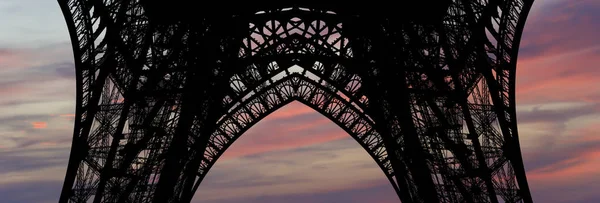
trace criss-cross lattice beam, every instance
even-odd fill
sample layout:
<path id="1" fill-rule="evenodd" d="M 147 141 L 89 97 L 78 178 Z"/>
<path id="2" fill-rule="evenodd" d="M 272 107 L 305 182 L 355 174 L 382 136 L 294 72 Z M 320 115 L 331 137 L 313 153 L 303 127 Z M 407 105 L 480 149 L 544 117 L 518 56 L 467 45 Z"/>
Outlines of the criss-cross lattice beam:
<path id="1" fill-rule="evenodd" d="M 215 15 L 195 14 L 194 18 L 184 19 L 189 13 L 162 18 L 150 1 L 59 0 L 73 44 L 77 74 L 77 104 L 73 145 L 60 202 L 189 202 L 205 174 L 232 141 L 262 116 L 293 99 L 300 100 L 336 121 L 361 143 L 383 169 L 404 202 L 531 202 L 518 142 L 514 94 L 514 79 L 519 40 L 532 0 L 449 0 L 436 3 L 428 12 L 436 14 L 427 19 L 391 12 L 394 8 L 388 5 L 335 7 L 330 5 L 272 5 L 263 7 L 259 4 L 225 11 Z M 311 91 L 329 91 L 329 98 L 339 98 L 342 113 L 354 108 L 349 115 L 361 115 L 378 135 L 375 143 L 369 138 L 362 139 L 346 122 L 349 117 L 331 115 L 342 115 L 299 95 L 311 95 L 300 90 L 300 84 L 311 84 Z M 426 5 L 405 5 L 413 9 L 424 9 Z M 305 69 L 299 72 L 292 70 L 296 65 Z M 383 148 L 387 158 L 380 159 Z"/>
<path id="2" fill-rule="evenodd" d="M 198 184 L 216 161 L 232 143 L 248 129 L 263 118 L 274 111 L 292 101 L 299 101 L 314 109 L 327 117 L 337 124 L 359 142 L 375 160 L 393 184 L 395 184 L 392 178 L 394 174 L 385 151 L 385 147 L 381 135 L 376 131 L 372 120 L 360 112 L 364 112 L 348 101 L 347 97 L 339 96 L 334 89 L 327 89 L 320 87 L 319 82 L 299 73 L 295 72 L 288 75 L 288 76 L 265 87 L 259 92 L 250 96 L 241 103 L 232 109 L 218 121 L 216 131 L 209 137 L 209 143 L 204 155 L 204 159 L 198 174 L 200 176 Z"/>

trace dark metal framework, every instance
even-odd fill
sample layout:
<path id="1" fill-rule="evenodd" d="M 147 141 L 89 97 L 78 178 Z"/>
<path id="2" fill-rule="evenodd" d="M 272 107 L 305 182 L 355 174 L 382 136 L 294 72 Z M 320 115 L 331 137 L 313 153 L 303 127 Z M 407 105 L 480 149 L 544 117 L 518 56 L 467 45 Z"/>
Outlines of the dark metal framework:
<path id="1" fill-rule="evenodd" d="M 219 4 L 206 10 L 182 1 L 175 4 L 138 0 L 58 0 L 65 17 L 72 41 L 77 72 L 77 106 L 72 148 L 60 202 L 154 202 L 189 202 L 204 177 L 223 152 L 250 127 L 272 112 L 292 101 L 300 101 L 324 115 L 341 127 L 367 151 L 380 167 L 403 202 L 532 202 L 526 178 L 518 140 L 514 96 L 516 62 L 521 32 L 533 0 L 450 0 L 405 4 L 402 9 L 390 5 L 260 4 L 236 5 L 234 9 Z"/>

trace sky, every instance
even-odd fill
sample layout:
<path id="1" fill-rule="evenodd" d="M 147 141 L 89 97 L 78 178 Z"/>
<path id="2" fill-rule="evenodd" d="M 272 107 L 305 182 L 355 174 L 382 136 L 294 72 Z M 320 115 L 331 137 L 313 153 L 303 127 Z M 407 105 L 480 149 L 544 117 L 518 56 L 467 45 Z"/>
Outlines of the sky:
<path id="1" fill-rule="evenodd" d="M 600 57 L 600 0 L 536 0 L 525 27 L 518 60 L 516 93 L 519 131 L 526 170 L 534 201 L 553 203 L 577 203 L 600 202 L 600 117 Z M 71 142 L 75 104 L 75 75 L 71 47 L 64 19 L 56 2 L 47 0 L 0 0 L 0 201 L 10 203 L 36 203 L 57 202 L 65 173 Z M 376 164 L 356 142 L 331 121 L 301 103 L 291 103 L 267 117 L 253 127 L 229 148 L 208 174 L 195 196 L 193 202 L 218 203 L 248 202 L 252 203 L 289 202 L 339 203 L 344 202 L 398 202 L 394 190 Z"/>

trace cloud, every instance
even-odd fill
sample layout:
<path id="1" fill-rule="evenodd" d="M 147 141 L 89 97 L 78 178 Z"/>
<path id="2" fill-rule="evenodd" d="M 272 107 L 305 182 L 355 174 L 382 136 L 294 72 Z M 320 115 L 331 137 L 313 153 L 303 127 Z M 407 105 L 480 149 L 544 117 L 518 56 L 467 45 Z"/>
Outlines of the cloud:
<path id="1" fill-rule="evenodd" d="M 552 101 L 597 100 L 600 90 L 600 80 L 596 79 L 600 77 L 600 69 L 595 68 L 600 62 L 600 41 L 596 40 L 600 32 L 600 27 L 595 19 L 599 18 L 600 3 L 592 0 L 571 1 L 535 2 L 534 7 L 525 27 L 519 54 L 519 60 L 517 70 L 517 94 L 518 104 L 526 104 Z"/>
<path id="2" fill-rule="evenodd" d="M 519 123 L 530 123 L 543 122 L 560 123 L 564 123 L 570 119 L 574 119 L 579 117 L 598 113 L 598 110 L 600 110 L 600 104 L 580 103 L 573 103 L 565 104 L 556 103 L 552 104 L 543 104 L 534 106 L 528 110 L 524 110 L 518 111 L 517 116 Z"/>
<path id="3" fill-rule="evenodd" d="M 33 47 L 50 44 L 54 42 L 65 42 L 70 40 L 64 18 L 60 9 L 56 1 L 32 0 L 25 1 L 15 0 L 3 0 L 0 4 L 0 13 L 5 14 L 0 19 L 0 23 L 3 27 L 3 32 L 0 32 L 0 47 Z"/>
<path id="4" fill-rule="evenodd" d="M 75 114 L 63 114 L 59 115 L 59 117 L 66 119 L 67 121 L 74 122 L 75 118 Z"/>
<path id="5" fill-rule="evenodd" d="M 201 203 L 199 202 L 208 203 L 226 203 L 249 202 L 274 203 L 284 202 L 289 203 L 302 203 L 306 202 L 323 203 L 361 203 L 365 202 L 384 203 L 397 203 L 398 199 L 395 195 L 394 191 L 388 185 L 380 184 L 381 185 L 367 186 L 362 188 L 338 191 L 334 191 L 321 193 L 310 193 L 286 195 L 271 195 L 265 194 L 260 196 L 252 197 L 238 198 L 203 201 L 198 201 L 204 198 L 198 197 L 194 202 Z"/>
<path id="6" fill-rule="evenodd" d="M 281 109 L 272 113 L 268 116 L 263 119 L 263 121 L 267 120 L 271 120 L 286 119 L 298 116 L 317 114 L 317 112 L 311 108 L 299 102 L 291 102 Z"/>
<path id="7" fill-rule="evenodd" d="M 599 177 L 600 173 L 597 169 L 600 167 L 600 151 L 598 142 L 596 142 L 596 149 L 581 153 L 577 153 L 577 155 L 554 164 L 545 167 L 530 171 L 528 175 L 533 193 L 537 198 L 536 201 L 545 202 L 596 202 L 600 199 L 597 195 L 597 190 L 600 185 Z M 585 199 L 596 199 L 596 201 L 582 201 Z M 547 155 L 556 155 L 553 153 Z"/>
<path id="8" fill-rule="evenodd" d="M 71 45 L 67 38 L 63 41 L 59 42 L 38 44 L 38 45 L 31 47 L 4 47 L 0 45 L 0 55 L 3 59 L 0 62 L 0 73 L 5 73 L 11 71 L 16 71 L 19 73 L 24 73 L 21 71 L 29 71 L 28 68 L 37 68 L 50 65 L 57 63 L 69 64 L 73 64 L 73 57 Z"/>
<path id="9" fill-rule="evenodd" d="M 74 78 L 75 72 L 70 51 L 70 46 L 65 43 L 57 43 L 33 49 L 29 48 L 3 48 L 0 54 L 7 54 L 11 56 L 6 60 L 1 61 L 0 68 L 0 114 L 0 139 L 0 148 L 13 150 L 19 147 L 27 148 L 45 146 L 63 145 L 63 143 L 71 143 L 66 138 L 72 134 L 72 121 L 65 119 L 58 119 L 55 115 L 72 113 L 75 108 L 75 83 Z"/>
<path id="10" fill-rule="evenodd" d="M 54 114 L 61 114 L 72 113 L 75 108 L 75 72 L 71 54 L 55 50 L 67 49 L 69 44 L 58 44 L 58 45 L 37 49 L 26 49 L 13 51 L 19 56 L 11 62 L 0 64 L 0 112 L 4 112 L 0 117 L 15 115 L 27 115 L 43 113 Z M 31 52 L 31 56 L 27 55 Z"/>
<path id="11" fill-rule="evenodd" d="M 3 125 L 0 128 L 0 135 L 7 133 L 16 132 L 29 133 L 37 131 L 34 127 L 34 122 L 41 122 L 46 123 L 46 128 L 47 126 L 46 120 L 50 120 L 52 116 L 45 114 L 25 114 L 23 115 L 14 115 L 0 116 L 0 121 Z M 38 127 L 42 127 L 43 123 L 37 123 Z M 2 139 L 0 136 L 0 140 Z"/>
<path id="12" fill-rule="evenodd" d="M 600 200 L 596 192 L 598 187 L 600 187 L 600 171 L 596 170 L 600 165 L 600 132 L 599 123 L 596 121 L 585 126 L 568 130 L 562 133 L 550 134 L 546 137 L 547 141 L 540 140 L 539 146 L 523 152 L 527 174 L 532 192 L 536 201 L 545 202 L 591 202 L 583 200 L 592 199 Z"/>
<path id="13" fill-rule="evenodd" d="M 551 3 L 540 1 L 534 2 L 532 11 L 527 20 L 520 49 L 520 55 L 526 58 L 533 57 L 545 57 L 552 53 L 570 52 L 576 50 L 588 48 L 600 44 L 595 38 L 600 31 L 600 27 L 596 23 L 595 19 L 599 19 L 600 15 L 597 11 L 600 9 L 600 3 L 594 0 L 588 0 L 566 1 L 562 0 Z"/>
<path id="14" fill-rule="evenodd" d="M 268 153 L 264 153 L 232 159 L 218 161 L 202 183 L 196 195 L 196 200 L 203 202 L 218 202 L 230 199 L 272 199 L 270 200 L 300 196 L 310 196 L 310 194 L 325 196 L 329 193 L 343 192 L 349 190 L 364 189 L 372 187 L 386 186 L 384 197 L 396 198 L 393 189 L 383 173 L 372 158 L 352 139 L 348 137 L 344 139 Z M 226 194 L 216 191 L 227 190 Z M 352 170 L 339 170 L 343 168 Z M 251 139 L 248 137 L 240 139 Z"/>
<path id="15" fill-rule="evenodd" d="M 550 101 L 554 102 L 563 101 L 587 101 L 598 102 L 597 96 L 600 96 L 600 79 L 600 70 L 596 68 L 600 61 L 600 45 L 595 47 L 557 54 L 550 54 L 546 57 L 526 58 L 521 61 L 517 69 L 517 80 L 516 97 L 519 104 L 530 104 Z"/>
<path id="16" fill-rule="evenodd" d="M 0 194 L 2 201 L 18 203 L 30 202 L 34 203 L 57 202 L 68 159 L 73 122 L 55 115 L 72 114 L 75 108 L 75 74 L 71 46 L 65 24 L 56 2 L 35 1 L 26 6 L 18 1 L 10 0 L 0 3 L 0 13 L 12 13 L 10 18 L 1 18 L 0 22 L 6 29 L 0 35 L 0 113 L 0 155 Z"/>
<path id="17" fill-rule="evenodd" d="M 68 148 L 48 147 L 42 147 L 44 148 L 30 149 L 32 148 L 24 149 L 6 150 L 2 150 L 2 154 L 3 154 L 0 158 L 0 164 L 3 166 L 0 170 L 0 174 L 4 174 L 18 172 L 20 173 L 33 171 L 46 168 L 61 167 L 65 167 L 68 159 Z"/>
<path id="18" fill-rule="evenodd" d="M 37 121 L 39 122 L 33 122 L 31 123 L 33 128 L 36 129 L 42 129 L 47 128 L 47 123 L 45 122 L 41 122 Z"/>
<path id="19" fill-rule="evenodd" d="M 551 135 L 546 137 L 547 142 L 542 142 L 532 150 L 528 150 L 524 152 L 524 155 L 527 159 L 526 164 L 526 168 L 533 173 L 540 172 L 546 172 L 556 170 L 578 164 L 582 161 L 588 161 L 586 155 L 593 154 L 596 150 L 600 150 L 600 139 L 597 135 L 599 131 L 595 131 L 592 133 L 586 132 L 585 134 L 577 131 L 578 130 L 573 130 L 568 133 Z"/>
<path id="20" fill-rule="evenodd" d="M 315 111 L 311 108 L 299 102 L 293 102 L 270 114 L 246 132 L 240 137 L 249 137 L 252 139 L 239 139 L 224 153 L 222 158 L 226 159 L 234 157 L 244 156 L 278 150 L 292 149 L 340 139 L 347 138 L 348 134 L 326 117 Z"/>
<path id="21" fill-rule="evenodd" d="M 58 197 L 59 196 L 55 195 L 60 193 L 61 187 L 56 187 L 62 185 L 62 181 L 53 180 L 49 181 L 39 180 L 41 181 L 29 182 L 21 182 L 15 183 L 8 185 L 4 185 L 0 184 L 0 196 L 3 202 L 18 203 L 54 203 L 58 201 Z"/>
<path id="22" fill-rule="evenodd" d="M 597 120 L 600 116 L 598 107 L 600 103 L 600 72 L 596 65 L 600 63 L 600 41 L 595 40 L 600 33 L 600 27 L 595 19 L 599 18 L 600 3 L 588 0 L 572 1 L 557 0 L 536 2 L 526 25 L 521 46 L 517 72 L 517 86 L 516 90 L 519 130 L 525 164 L 530 185 L 535 201 L 546 202 L 597 202 L 600 198 L 595 192 L 600 186 L 600 173 L 592 169 L 600 166 L 599 152 L 600 148 L 600 140 L 598 139 Z"/>

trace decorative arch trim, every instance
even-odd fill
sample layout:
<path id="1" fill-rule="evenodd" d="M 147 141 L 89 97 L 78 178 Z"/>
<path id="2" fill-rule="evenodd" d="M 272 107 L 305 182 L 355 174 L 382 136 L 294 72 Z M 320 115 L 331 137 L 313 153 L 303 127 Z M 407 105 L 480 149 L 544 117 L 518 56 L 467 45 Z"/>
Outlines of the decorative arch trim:
<path id="1" fill-rule="evenodd" d="M 301 102 L 328 118 L 340 127 L 360 144 L 374 160 L 381 169 L 398 193 L 398 187 L 394 179 L 394 172 L 381 134 L 377 132 L 374 122 L 363 113 L 361 108 L 352 104 L 349 100 L 300 73 L 291 73 L 284 78 L 264 88 L 264 91 L 254 94 L 232 109 L 218 121 L 216 130 L 210 136 L 199 171 L 199 177 L 194 188 L 194 192 L 204 177 L 222 154 L 245 132 L 261 120 L 282 107 L 294 101 Z"/>

